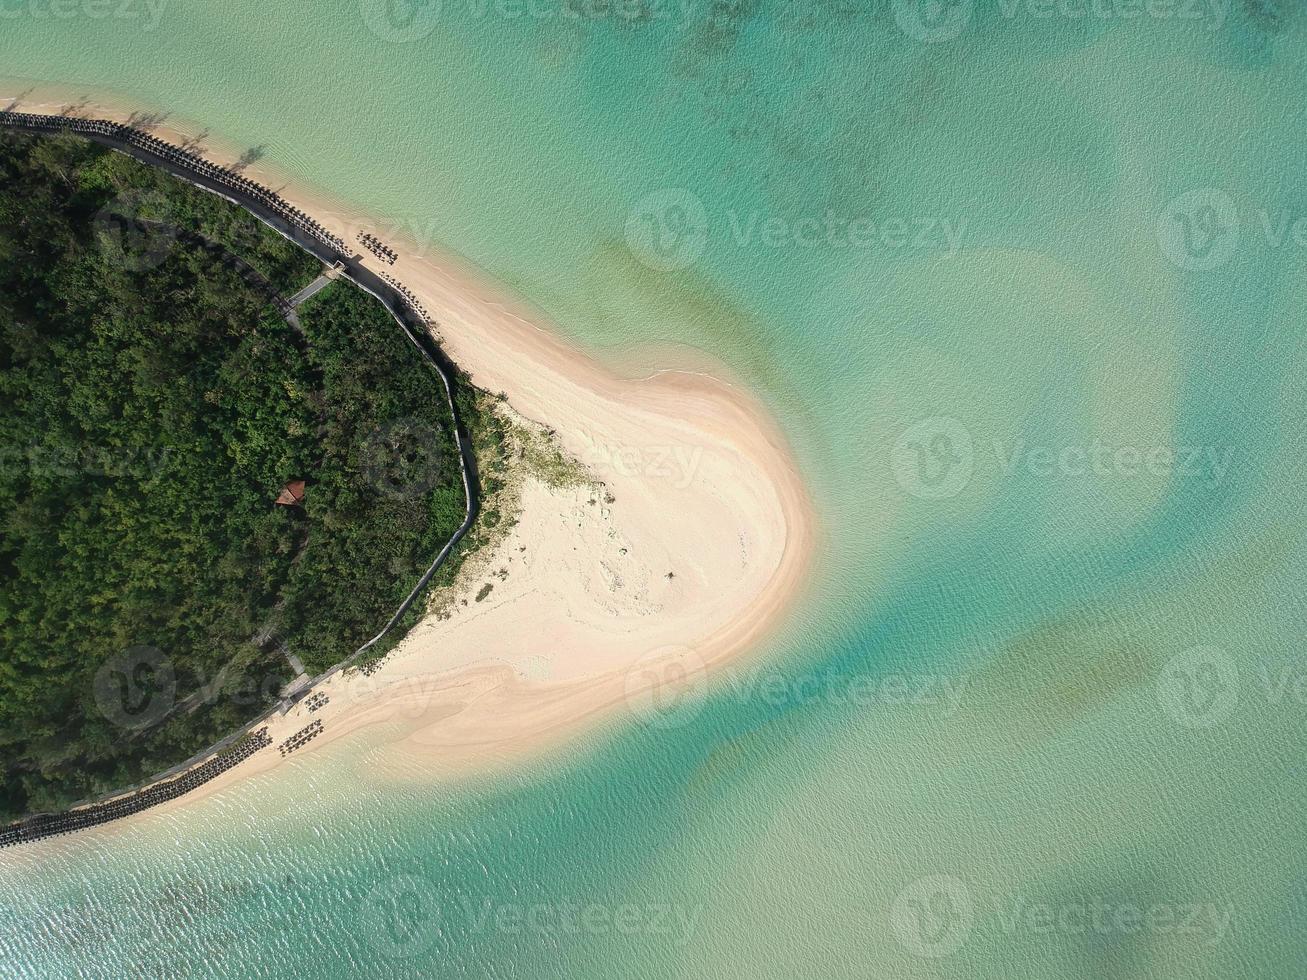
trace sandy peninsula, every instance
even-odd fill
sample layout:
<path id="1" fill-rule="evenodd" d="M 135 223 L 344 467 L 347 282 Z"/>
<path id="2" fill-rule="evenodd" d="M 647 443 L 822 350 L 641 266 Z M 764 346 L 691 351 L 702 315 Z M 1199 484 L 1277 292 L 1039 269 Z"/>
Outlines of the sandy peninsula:
<path id="1" fill-rule="evenodd" d="M 347 734 L 383 722 L 394 735 L 395 773 L 451 774 L 513 761 L 621 711 L 658 723 L 660 712 L 726 662 L 747 653 L 776 629 L 801 593 L 818 535 L 814 512 L 783 435 L 749 392 L 707 373 L 666 370 L 644 378 L 623 378 L 562 340 L 538 315 L 459 263 L 386 231 L 383 223 L 258 162 L 245 170 L 353 245 L 359 232 L 373 232 L 400 253 L 390 266 L 358 247 L 367 265 L 412 289 L 435 322 L 440 343 L 481 389 L 505 393 L 513 412 L 551 431 L 559 450 L 585 466 L 589 483 L 562 489 L 528 475 L 521 486 L 519 522 L 493 548 L 467 563 L 443 616 L 429 616 L 411 632 L 375 674 L 340 673 L 321 685 L 330 702 L 311 716 L 324 722 L 323 734 L 293 755 L 297 763 Z M 150 812 L 179 807 L 285 761 L 269 748 L 190 795 Z M 303 727 L 311 719 L 303 703 L 269 723 L 274 744 Z M 128 107 L 78 97 L 78 115 L 127 121 Z M 59 113 L 69 100 L 28 91 L 14 108 L 29 112 Z M 203 130 L 170 117 L 152 131 L 173 142 L 189 141 Z M 206 137 L 197 149 L 219 164 L 235 163 L 240 153 Z M 487 581 L 494 588 L 477 600 Z"/>

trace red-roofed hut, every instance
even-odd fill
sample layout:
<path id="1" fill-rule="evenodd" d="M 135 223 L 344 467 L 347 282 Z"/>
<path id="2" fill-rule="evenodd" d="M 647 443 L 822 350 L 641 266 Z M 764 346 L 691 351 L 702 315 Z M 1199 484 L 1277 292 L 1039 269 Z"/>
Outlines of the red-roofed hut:
<path id="1" fill-rule="evenodd" d="M 301 480 L 287 482 L 274 502 L 278 505 L 287 506 L 297 506 L 302 504 L 305 494 L 305 481 Z"/>

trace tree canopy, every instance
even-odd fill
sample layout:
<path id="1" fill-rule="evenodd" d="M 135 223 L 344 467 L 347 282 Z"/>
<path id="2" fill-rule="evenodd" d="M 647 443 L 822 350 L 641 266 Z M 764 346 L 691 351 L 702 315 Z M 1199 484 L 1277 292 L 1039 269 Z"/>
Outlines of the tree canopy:
<path id="1" fill-rule="evenodd" d="M 0 134 L 0 544 L 0 819 L 52 809 L 138 781 L 186 758 L 265 710 L 292 675 L 285 653 L 296 654 L 312 674 L 344 658 L 382 627 L 463 518 L 463 494 L 453 432 L 441 382 L 378 302 L 346 283 L 333 283 L 290 315 L 282 300 L 321 272 L 317 262 L 238 207 L 127 158 L 74 138 Z M 280 488 L 293 479 L 307 482 L 303 506 L 275 506 Z M 462 382 L 459 398 L 476 424 L 470 389 Z"/>

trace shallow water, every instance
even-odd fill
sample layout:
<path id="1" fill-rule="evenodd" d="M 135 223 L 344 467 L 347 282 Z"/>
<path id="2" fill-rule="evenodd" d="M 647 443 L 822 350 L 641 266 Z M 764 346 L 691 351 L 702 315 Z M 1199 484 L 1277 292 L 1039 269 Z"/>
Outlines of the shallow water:
<path id="1" fill-rule="evenodd" d="M 256 780 L 177 815 L 152 815 L 108 842 L 80 837 L 0 854 L 0 972 L 21 976 L 112 975 L 963 977 L 1292 976 L 1306 957 L 1302 753 L 1307 744 L 1307 553 L 1303 538 L 1307 109 L 1303 14 L 1289 3 L 1087 7 L 973 1 L 925 22 L 907 5 L 837 2 L 652 4 L 648 21 L 623 18 L 627 6 L 452 2 L 417 11 L 379 2 L 181 3 L 55 18 L 42 0 L 4 7 L 0 73 L 112 91 L 193 120 L 434 245 L 455 250 L 541 307 L 571 335 L 617 360 L 642 348 L 699 347 L 759 388 L 788 430 L 830 535 L 807 604 L 767 656 L 728 673 L 703 700 L 655 720 L 623 717 L 566 752 L 483 782 L 399 787 L 371 777 L 379 732 L 313 754 L 284 779 Z"/>

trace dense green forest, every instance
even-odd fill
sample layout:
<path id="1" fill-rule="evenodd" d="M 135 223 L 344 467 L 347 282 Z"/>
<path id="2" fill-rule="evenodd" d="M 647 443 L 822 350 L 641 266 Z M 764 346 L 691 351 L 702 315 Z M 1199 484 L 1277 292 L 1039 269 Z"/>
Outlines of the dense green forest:
<path id="1" fill-rule="evenodd" d="M 57 808 L 137 781 L 181 761 L 263 711 L 292 675 L 285 653 L 296 654 L 312 674 L 344 658 L 382 627 L 462 519 L 464 499 L 451 421 L 440 380 L 379 303 L 348 284 L 334 283 L 292 313 L 280 302 L 320 273 L 318 263 L 236 206 L 150 168 L 72 137 L 0 134 L 0 580 L 0 819 Z M 299 479 L 307 483 L 302 506 L 274 505 L 282 486 Z M 479 424 L 471 387 L 462 383 L 458 397 L 470 425 Z"/>

